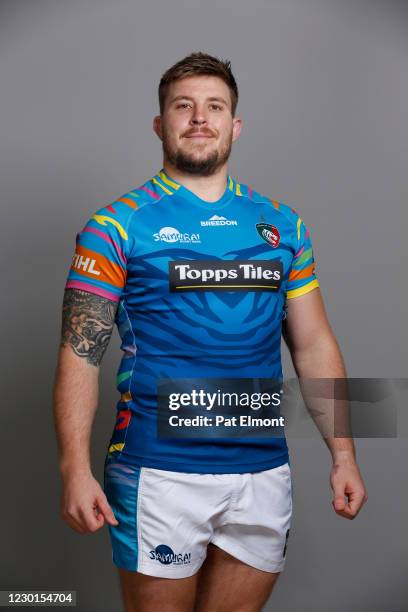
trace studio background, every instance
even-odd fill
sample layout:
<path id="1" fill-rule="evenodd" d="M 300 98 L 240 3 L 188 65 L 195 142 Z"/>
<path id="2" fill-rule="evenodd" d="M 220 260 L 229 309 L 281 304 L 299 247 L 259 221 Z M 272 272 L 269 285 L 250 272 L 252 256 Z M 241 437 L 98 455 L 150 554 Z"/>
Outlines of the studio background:
<path id="1" fill-rule="evenodd" d="M 408 5 L 402 1 L 326 0 L 167 0 L 134 1 L 82 0 L 0 1 L 0 138 L 2 309 L 2 440 L 0 528 L 1 532 L 0 589 L 76 590 L 80 612 L 122 610 L 107 528 L 85 537 L 74 532 L 59 518 L 60 484 L 51 409 L 51 391 L 57 356 L 63 290 L 77 234 L 93 212 L 148 179 L 161 168 L 162 146 L 152 129 L 153 116 L 158 113 L 157 87 L 162 72 L 191 51 L 203 51 L 231 61 L 240 92 L 237 114 L 245 121 L 241 136 L 234 145 L 228 171 L 239 181 L 296 208 L 311 231 L 317 265 L 316 269 L 330 321 L 344 356 L 349 377 L 407 377 L 406 272 L 408 124 Z M 322 440 L 289 440 L 296 501 L 286 567 L 265 610 L 280 612 L 299 610 L 318 612 L 402 612 L 407 606 L 406 438 L 356 440 L 358 458 L 370 498 L 355 522 L 339 518 L 332 510 L 329 484 L 330 456 Z M 101 368 L 101 399 L 93 434 L 94 473 L 101 483 L 105 449 L 113 427 L 117 397 L 114 379 L 121 355 L 116 329 Z M 288 352 L 284 349 L 285 374 L 293 376 Z"/>

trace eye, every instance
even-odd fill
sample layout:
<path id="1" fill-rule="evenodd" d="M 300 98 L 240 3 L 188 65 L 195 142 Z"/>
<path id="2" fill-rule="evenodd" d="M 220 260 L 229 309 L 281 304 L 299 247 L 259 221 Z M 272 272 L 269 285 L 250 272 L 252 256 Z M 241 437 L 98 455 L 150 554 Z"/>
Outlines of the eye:
<path id="1" fill-rule="evenodd" d="M 215 104 L 211 104 L 211 106 L 216 108 L 217 109 L 222 110 L 222 106 Z"/>
<path id="2" fill-rule="evenodd" d="M 189 105 L 188 103 L 181 103 L 177 105 L 176 108 L 183 108 Z"/>

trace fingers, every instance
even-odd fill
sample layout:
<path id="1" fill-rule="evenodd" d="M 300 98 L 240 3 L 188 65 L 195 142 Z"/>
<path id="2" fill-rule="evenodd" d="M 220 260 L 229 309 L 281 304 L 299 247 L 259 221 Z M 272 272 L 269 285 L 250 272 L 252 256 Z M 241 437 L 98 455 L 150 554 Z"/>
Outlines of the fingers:
<path id="1" fill-rule="evenodd" d="M 63 520 L 73 529 L 78 533 L 82 534 L 86 533 L 85 529 L 83 528 L 81 524 L 72 517 L 67 515 L 68 516 L 62 515 Z"/>
<path id="2" fill-rule="evenodd" d="M 336 486 L 335 497 L 332 503 L 334 510 L 338 515 L 351 520 L 355 518 L 368 498 L 367 493 L 363 490 L 359 490 L 348 492 L 345 486 Z"/>
<path id="3" fill-rule="evenodd" d="M 353 518 L 357 515 L 360 510 L 365 502 L 367 501 L 368 497 L 364 490 L 357 490 L 349 493 L 348 496 L 349 502 L 346 508 L 347 513 Z"/>
<path id="4" fill-rule="evenodd" d="M 356 513 L 350 509 L 348 505 L 345 505 L 344 509 L 340 510 L 336 509 L 336 508 L 333 501 L 332 503 L 336 513 L 340 516 L 341 516 L 350 520 L 354 519 L 357 513 Z"/>
<path id="5" fill-rule="evenodd" d="M 105 522 L 113 526 L 117 526 L 119 524 L 107 500 L 106 496 L 99 483 L 94 479 L 92 475 L 88 475 L 77 478 L 72 476 L 64 478 L 64 487 L 61 500 L 61 510 L 60 514 L 63 520 L 78 533 L 90 533 L 95 532 L 104 526 Z"/>
<path id="6" fill-rule="evenodd" d="M 367 493 L 357 465 L 347 462 L 342 464 L 341 462 L 333 466 L 330 476 L 330 482 L 334 495 L 332 503 L 334 510 L 338 515 L 351 520 L 357 516 L 363 505 L 368 499 Z"/>
<path id="7" fill-rule="evenodd" d="M 111 525 L 116 526 L 119 524 L 109 504 L 108 503 L 105 495 L 100 495 L 97 499 L 98 506 L 99 510 L 106 521 Z"/>
<path id="8" fill-rule="evenodd" d="M 332 486 L 334 494 L 334 498 L 332 502 L 334 509 L 337 513 L 341 513 L 345 511 L 346 506 L 345 495 L 345 483 L 341 481 L 337 481 L 333 483 L 332 482 Z"/>
<path id="9" fill-rule="evenodd" d="M 345 510 L 346 504 L 344 494 L 343 492 L 335 491 L 335 497 L 332 503 L 335 510 L 339 512 L 341 512 Z"/>
<path id="10" fill-rule="evenodd" d="M 80 506 L 75 509 L 71 508 L 61 512 L 61 516 L 69 526 L 79 533 L 91 533 L 95 532 L 102 527 L 106 522 L 116 527 L 119 523 L 115 517 L 113 512 L 107 501 L 105 496 L 102 494 L 96 498 L 90 510 Z"/>
<path id="11" fill-rule="evenodd" d="M 103 526 L 105 522 L 104 515 L 98 512 L 95 505 L 92 509 L 85 509 L 81 507 L 69 509 L 61 512 L 61 515 L 64 521 L 76 531 L 82 534 L 95 532 Z"/>
<path id="12" fill-rule="evenodd" d="M 78 509 L 79 515 L 81 519 L 82 524 L 85 525 L 87 532 L 95 532 L 103 526 L 104 522 L 103 515 L 98 515 L 102 518 L 97 518 L 96 509 L 94 506 L 92 510 L 80 508 Z"/>

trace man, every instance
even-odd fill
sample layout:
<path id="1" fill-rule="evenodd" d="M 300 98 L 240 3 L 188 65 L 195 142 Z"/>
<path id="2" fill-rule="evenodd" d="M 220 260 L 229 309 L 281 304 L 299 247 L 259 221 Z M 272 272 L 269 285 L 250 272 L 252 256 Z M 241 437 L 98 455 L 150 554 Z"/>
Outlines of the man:
<path id="1" fill-rule="evenodd" d="M 204 53 L 192 53 L 164 73 L 159 86 L 160 113 L 152 124 L 163 145 L 163 168 L 149 180 L 96 212 L 77 236 L 77 246 L 65 290 L 61 347 L 54 392 L 56 425 L 63 482 L 62 517 L 78 533 L 93 532 L 108 524 L 112 541 L 114 562 L 118 568 L 126 611 L 253 611 L 262 609 L 284 565 L 292 508 L 291 474 L 285 437 L 209 437 L 171 439 L 156 430 L 162 385 L 167 384 L 167 397 L 191 397 L 190 407 L 208 389 L 242 381 L 282 379 L 280 348 L 282 330 L 299 378 L 344 378 L 345 371 L 340 351 L 327 320 L 316 276 L 310 235 L 297 211 L 240 183 L 226 171 L 232 145 L 240 135 L 242 120 L 235 115 L 239 92 L 229 64 Z M 119 394 L 116 422 L 106 455 L 104 491 L 92 476 L 89 451 L 91 428 L 97 404 L 99 367 L 116 320 L 124 354 L 116 377 Z M 357 466 L 352 438 L 327 437 L 326 442 L 332 454 L 331 486 L 335 513 L 352 520 L 368 497 Z"/>

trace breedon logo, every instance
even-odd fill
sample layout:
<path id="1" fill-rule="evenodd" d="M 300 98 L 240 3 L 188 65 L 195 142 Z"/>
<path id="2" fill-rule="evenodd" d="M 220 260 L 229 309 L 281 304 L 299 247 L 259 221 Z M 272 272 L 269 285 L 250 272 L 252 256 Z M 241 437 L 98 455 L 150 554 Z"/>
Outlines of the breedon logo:
<path id="1" fill-rule="evenodd" d="M 282 262 L 278 260 L 235 260 L 231 261 L 219 260 L 183 260 L 169 262 L 169 286 L 171 292 L 198 291 L 279 291 L 283 274 Z"/>
<path id="2" fill-rule="evenodd" d="M 280 241 L 280 234 L 278 229 L 274 226 L 270 224 L 264 223 L 256 223 L 256 228 L 260 236 L 269 244 L 274 248 L 276 248 Z"/>
<path id="3" fill-rule="evenodd" d="M 214 215 L 209 219 L 204 221 L 204 220 L 200 221 L 201 226 L 237 226 L 238 224 L 236 220 L 228 219 L 226 217 L 215 215 Z"/>

